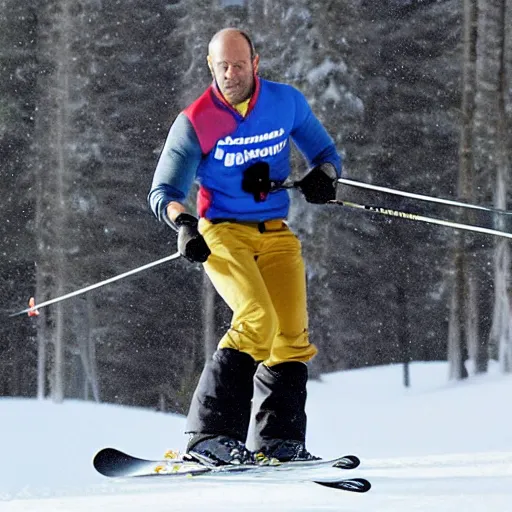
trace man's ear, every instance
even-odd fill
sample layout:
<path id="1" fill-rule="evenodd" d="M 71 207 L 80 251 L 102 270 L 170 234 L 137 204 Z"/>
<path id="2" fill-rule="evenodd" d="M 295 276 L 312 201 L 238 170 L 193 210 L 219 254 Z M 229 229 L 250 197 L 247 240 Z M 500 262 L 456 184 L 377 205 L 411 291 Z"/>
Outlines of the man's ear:
<path id="1" fill-rule="evenodd" d="M 254 56 L 253 63 L 254 74 L 257 74 L 259 70 L 259 65 L 260 59 L 258 54 Z"/>
<path id="2" fill-rule="evenodd" d="M 215 77 L 213 69 L 213 65 L 212 60 L 210 55 L 207 55 L 207 61 L 208 67 L 212 76 L 212 78 L 216 78 Z"/>

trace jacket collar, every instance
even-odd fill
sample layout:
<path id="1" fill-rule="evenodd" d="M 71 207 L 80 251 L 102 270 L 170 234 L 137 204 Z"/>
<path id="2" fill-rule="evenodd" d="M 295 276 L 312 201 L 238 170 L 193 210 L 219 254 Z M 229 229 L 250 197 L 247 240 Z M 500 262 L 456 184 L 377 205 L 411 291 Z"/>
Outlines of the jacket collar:
<path id="1" fill-rule="evenodd" d="M 255 73 L 254 78 L 254 90 L 251 96 L 246 115 L 245 117 L 247 117 L 254 107 L 258 99 L 261 87 L 260 79 Z M 214 78 L 212 85 L 212 90 L 215 96 L 220 102 L 238 116 L 242 115 L 225 99 L 220 90 L 217 83 Z"/>

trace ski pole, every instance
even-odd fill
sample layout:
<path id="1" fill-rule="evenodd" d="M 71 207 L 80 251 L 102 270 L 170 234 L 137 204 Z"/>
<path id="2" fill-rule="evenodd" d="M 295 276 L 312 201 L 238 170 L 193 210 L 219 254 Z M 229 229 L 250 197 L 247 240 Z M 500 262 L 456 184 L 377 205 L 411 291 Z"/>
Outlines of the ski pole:
<path id="1" fill-rule="evenodd" d="M 338 178 L 336 182 L 351 186 L 369 189 L 377 191 L 425 201 L 472 209 L 480 210 L 505 215 L 512 215 L 512 211 L 505 210 L 456 201 L 439 198 L 436 197 L 412 193 L 390 188 L 373 185 L 366 183 L 348 179 Z"/>
<path id="2" fill-rule="evenodd" d="M 9 317 L 13 317 L 28 313 L 28 316 L 37 316 L 39 313 L 39 309 L 68 299 L 122 279 L 166 262 L 179 258 L 181 253 L 177 252 L 171 255 L 134 269 L 97 283 L 72 292 L 50 300 L 46 301 L 36 305 L 33 296 L 29 301 L 29 307 L 21 311 L 9 315 Z"/>
<path id="3" fill-rule="evenodd" d="M 327 204 L 335 204 L 348 207 L 361 209 L 390 216 L 413 220 L 470 231 L 503 237 L 512 239 L 512 234 L 507 232 L 469 224 L 460 223 L 429 217 L 414 213 L 377 206 L 364 205 L 346 201 L 332 200 Z M 512 214 L 512 211 L 503 210 L 475 205 L 428 196 L 419 195 L 398 190 L 375 186 L 360 182 L 338 178 L 337 182 L 344 183 L 365 188 L 369 188 L 383 192 L 429 201 L 456 206 L 481 210 L 507 215 Z M 282 183 L 270 181 L 271 190 L 296 188 L 300 186 L 300 182 L 286 181 Z"/>
<path id="4" fill-rule="evenodd" d="M 347 201 L 332 200 L 327 204 L 335 204 L 364 210 L 385 215 L 413 220 L 470 231 L 499 236 L 512 239 L 512 233 L 505 232 L 473 225 L 453 222 L 435 218 L 424 216 L 414 213 L 407 212 L 400 210 L 396 210 L 378 206 L 363 205 Z"/>

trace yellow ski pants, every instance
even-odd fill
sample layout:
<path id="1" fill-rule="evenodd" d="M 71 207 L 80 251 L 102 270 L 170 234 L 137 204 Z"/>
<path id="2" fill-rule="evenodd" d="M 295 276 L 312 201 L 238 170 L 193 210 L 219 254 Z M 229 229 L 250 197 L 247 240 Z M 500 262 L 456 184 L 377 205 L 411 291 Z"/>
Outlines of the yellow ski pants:
<path id="1" fill-rule="evenodd" d="M 201 217 L 198 227 L 212 253 L 203 265 L 214 287 L 233 312 L 231 326 L 219 343 L 218 348 L 232 348 L 249 354 L 257 361 L 269 366 L 292 361 L 307 362 L 317 353 L 316 347 L 309 342 L 305 270 L 300 241 L 282 220 L 273 220 L 263 223 L 211 222 Z"/>

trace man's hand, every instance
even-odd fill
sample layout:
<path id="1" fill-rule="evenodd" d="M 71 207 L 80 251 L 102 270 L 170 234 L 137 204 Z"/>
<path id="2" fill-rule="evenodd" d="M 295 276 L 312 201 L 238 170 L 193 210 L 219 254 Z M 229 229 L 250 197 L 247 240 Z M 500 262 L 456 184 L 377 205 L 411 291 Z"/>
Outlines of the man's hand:
<path id="1" fill-rule="evenodd" d="M 323 204 L 336 199 L 336 193 L 337 175 L 335 167 L 329 163 L 323 163 L 313 168 L 303 179 L 296 183 L 296 187 L 300 189 L 307 202 L 315 204 Z"/>
<path id="2" fill-rule="evenodd" d="M 270 170 L 268 163 L 263 161 L 257 161 L 251 165 L 243 172 L 242 189 L 253 196 L 256 202 L 261 202 L 266 200 L 271 189 Z"/>
<path id="3" fill-rule="evenodd" d="M 178 232 L 177 245 L 179 253 L 191 262 L 197 262 L 204 263 L 207 259 L 211 252 L 206 243 L 203 237 L 199 232 L 197 228 L 198 224 L 198 219 L 190 214 L 182 212 L 177 215 L 173 222 Z"/>

